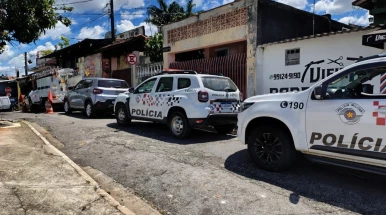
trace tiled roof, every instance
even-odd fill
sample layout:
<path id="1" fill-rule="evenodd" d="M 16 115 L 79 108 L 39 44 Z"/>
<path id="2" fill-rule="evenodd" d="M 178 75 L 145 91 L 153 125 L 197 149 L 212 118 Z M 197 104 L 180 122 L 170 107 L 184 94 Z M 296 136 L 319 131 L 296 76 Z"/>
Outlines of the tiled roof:
<path id="1" fill-rule="evenodd" d="M 301 37 L 293 38 L 280 41 L 273 42 L 260 45 L 258 46 L 260 47 L 278 44 L 294 42 L 302 40 L 311 39 L 322 37 L 330 36 L 335 35 L 347 33 L 351 33 L 355 32 L 371 30 L 372 29 L 377 30 L 386 26 L 385 24 L 380 24 L 376 25 L 370 25 L 366 27 L 360 27 L 351 29 L 347 29 L 340 31 L 324 33 Z"/>

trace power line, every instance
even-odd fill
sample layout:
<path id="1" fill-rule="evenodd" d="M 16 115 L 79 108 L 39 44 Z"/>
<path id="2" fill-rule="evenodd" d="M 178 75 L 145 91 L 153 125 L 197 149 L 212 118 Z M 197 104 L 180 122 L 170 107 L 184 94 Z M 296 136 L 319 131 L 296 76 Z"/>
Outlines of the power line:
<path id="1" fill-rule="evenodd" d="M 92 1 L 95 1 L 93 0 L 83 0 L 85 1 L 72 2 L 68 3 L 58 4 L 52 5 L 55 6 L 66 5 L 75 4 L 84 3 Z"/>
<path id="2" fill-rule="evenodd" d="M 101 18 L 105 16 L 106 15 L 102 15 L 102 16 L 95 18 L 80 25 L 73 29 L 71 29 L 68 31 L 67 31 L 60 35 L 55 37 L 48 41 L 46 41 L 46 43 L 49 42 L 54 43 L 52 42 L 58 41 L 60 37 L 72 31 L 77 30 L 91 23 L 96 21 Z M 23 56 L 23 52 L 20 52 L 16 54 L 14 58 L 22 58 Z"/>

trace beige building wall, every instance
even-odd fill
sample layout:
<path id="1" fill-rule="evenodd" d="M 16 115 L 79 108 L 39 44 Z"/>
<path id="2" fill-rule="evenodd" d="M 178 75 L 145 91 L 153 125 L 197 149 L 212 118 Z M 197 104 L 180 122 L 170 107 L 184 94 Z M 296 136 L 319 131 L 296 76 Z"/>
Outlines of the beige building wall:
<path id="1" fill-rule="evenodd" d="M 224 46 L 228 46 L 230 54 L 242 51 L 247 54 L 247 63 L 246 67 L 247 79 L 247 97 L 251 96 L 255 94 L 256 49 L 257 43 L 256 37 L 257 27 L 257 7 L 258 1 L 252 0 L 240 0 L 236 1 L 178 22 L 163 26 L 162 31 L 164 36 L 163 47 L 171 47 L 171 52 L 164 52 L 164 68 L 168 68 L 171 62 L 175 62 L 175 54 L 181 53 L 194 50 L 204 49 L 206 58 L 210 58 L 215 56 L 215 49 Z"/>

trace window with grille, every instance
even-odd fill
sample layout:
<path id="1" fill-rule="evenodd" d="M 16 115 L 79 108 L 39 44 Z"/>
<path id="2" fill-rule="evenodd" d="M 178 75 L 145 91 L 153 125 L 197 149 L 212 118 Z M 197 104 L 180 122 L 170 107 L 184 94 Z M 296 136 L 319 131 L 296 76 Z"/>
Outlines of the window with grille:
<path id="1" fill-rule="evenodd" d="M 300 48 L 296 48 L 298 49 L 290 49 L 285 51 L 285 64 L 286 66 L 291 65 L 296 65 L 300 64 Z"/>

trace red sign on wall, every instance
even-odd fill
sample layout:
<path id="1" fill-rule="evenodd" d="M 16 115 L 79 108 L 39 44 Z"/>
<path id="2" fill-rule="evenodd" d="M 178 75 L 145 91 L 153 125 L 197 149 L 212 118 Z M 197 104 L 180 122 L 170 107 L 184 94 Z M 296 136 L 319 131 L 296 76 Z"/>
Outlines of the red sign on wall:
<path id="1" fill-rule="evenodd" d="M 127 63 L 131 65 L 135 65 L 136 64 L 138 60 L 136 55 L 132 53 L 131 53 L 127 55 L 126 59 Z"/>

